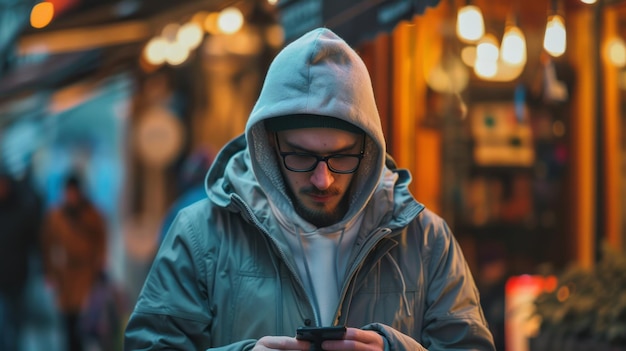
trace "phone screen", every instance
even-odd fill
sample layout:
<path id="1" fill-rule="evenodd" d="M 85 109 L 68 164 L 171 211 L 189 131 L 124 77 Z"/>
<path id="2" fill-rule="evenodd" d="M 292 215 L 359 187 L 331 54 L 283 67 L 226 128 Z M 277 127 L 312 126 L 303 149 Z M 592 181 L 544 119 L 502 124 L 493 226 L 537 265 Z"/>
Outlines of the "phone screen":
<path id="1" fill-rule="evenodd" d="M 346 330 L 346 326 L 330 326 L 328 327 L 298 327 L 296 334 L 296 338 L 302 340 L 307 340 L 313 342 L 320 342 L 326 340 L 340 340 L 344 338 Z"/>

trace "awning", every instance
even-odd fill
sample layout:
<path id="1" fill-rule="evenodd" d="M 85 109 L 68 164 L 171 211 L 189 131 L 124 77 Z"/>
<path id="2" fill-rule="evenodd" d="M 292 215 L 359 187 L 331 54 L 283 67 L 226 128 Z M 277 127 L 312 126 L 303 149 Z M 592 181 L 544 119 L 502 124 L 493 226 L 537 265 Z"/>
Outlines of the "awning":
<path id="1" fill-rule="evenodd" d="M 319 27 L 326 27 L 332 30 L 353 46 L 373 38 L 381 32 L 388 32 L 394 29 L 399 22 L 412 19 L 414 15 L 423 13 L 427 7 L 432 7 L 438 4 L 440 0 L 286 0 L 279 2 L 278 6 L 280 21 L 284 29 L 286 42 L 290 42 L 312 29 Z"/>

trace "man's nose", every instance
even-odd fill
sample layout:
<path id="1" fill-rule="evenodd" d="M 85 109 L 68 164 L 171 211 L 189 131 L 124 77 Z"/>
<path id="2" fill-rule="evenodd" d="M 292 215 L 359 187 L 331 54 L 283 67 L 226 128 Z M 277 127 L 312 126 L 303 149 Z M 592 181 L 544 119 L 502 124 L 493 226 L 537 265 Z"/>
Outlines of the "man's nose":
<path id="1" fill-rule="evenodd" d="M 316 186 L 319 190 L 324 190 L 330 187 L 330 186 L 334 181 L 334 177 L 332 173 L 328 167 L 327 163 L 323 161 L 319 161 L 317 165 L 313 172 L 310 179 L 312 184 Z"/>

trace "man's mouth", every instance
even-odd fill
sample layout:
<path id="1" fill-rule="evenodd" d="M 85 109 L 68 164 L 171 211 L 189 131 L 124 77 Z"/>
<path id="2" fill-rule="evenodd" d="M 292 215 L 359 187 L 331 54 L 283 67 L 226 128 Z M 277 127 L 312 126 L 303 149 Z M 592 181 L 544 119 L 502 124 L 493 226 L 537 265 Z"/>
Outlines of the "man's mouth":
<path id="1" fill-rule="evenodd" d="M 308 195 L 313 201 L 318 202 L 326 202 L 330 200 L 334 195 L 332 194 L 325 194 L 313 193 L 309 193 Z"/>
<path id="2" fill-rule="evenodd" d="M 311 189 L 307 191 L 303 191 L 304 195 L 309 197 L 312 201 L 320 203 L 325 203 L 332 200 L 333 198 L 339 194 L 339 192 L 330 190 L 323 191 L 315 190 Z"/>

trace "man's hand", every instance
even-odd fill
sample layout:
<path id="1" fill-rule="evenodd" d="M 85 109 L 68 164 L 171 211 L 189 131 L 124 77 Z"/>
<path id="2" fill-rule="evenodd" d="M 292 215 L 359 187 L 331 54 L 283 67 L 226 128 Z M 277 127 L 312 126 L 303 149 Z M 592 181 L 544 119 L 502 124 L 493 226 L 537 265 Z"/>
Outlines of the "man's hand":
<path id="1" fill-rule="evenodd" d="M 322 348 L 326 351 L 384 351 L 384 341 L 381 335 L 373 331 L 368 331 L 355 328 L 347 328 L 344 340 L 327 340 L 322 343 Z M 258 340 L 252 351 L 282 350 L 303 351 L 309 351 L 311 346 L 310 342 L 286 336 L 265 336 Z"/>
<path id="2" fill-rule="evenodd" d="M 355 328 L 347 328 L 344 340 L 327 340 L 322 343 L 322 348 L 327 351 L 384 351 L 384 341 L 382 336 L 376 332 L 363 330 Z"/>
<path id="3" fill-rule="evenodd" d="M 280 350 L 305 351 L 309 351 L 310 347 L 310 342 L 302 340 L 298 340 L 294 337 L 280 336 L 265 336 L 258 340 L 252 351 Z"/>

